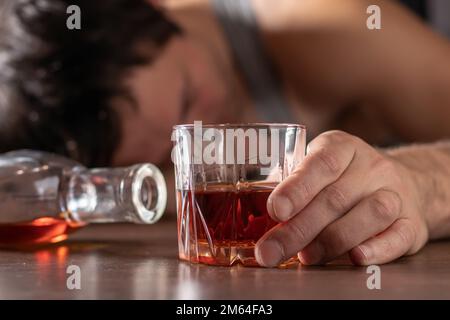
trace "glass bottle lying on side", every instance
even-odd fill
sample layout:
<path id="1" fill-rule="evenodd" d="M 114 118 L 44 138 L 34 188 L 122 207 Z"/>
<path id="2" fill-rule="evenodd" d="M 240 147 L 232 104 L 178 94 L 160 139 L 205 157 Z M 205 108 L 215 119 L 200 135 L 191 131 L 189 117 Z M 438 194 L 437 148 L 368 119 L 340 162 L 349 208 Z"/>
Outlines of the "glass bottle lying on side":
<path id="1" fill-rule="evenodd" d="M 167 194 L 165 180 L 158 168 L 151 164 L 140 164 L 124 168 L 104 168 L 88 169 L 75 161 L 50 153 L 27 150 L 19 150 L 0 155 L 0 246 L 11 246 L 58 242 L 66 239 L 69 233 L 89 223 L 127 222 L 136 223 L 155 223 L 162 215 L 166 206 Z"/>

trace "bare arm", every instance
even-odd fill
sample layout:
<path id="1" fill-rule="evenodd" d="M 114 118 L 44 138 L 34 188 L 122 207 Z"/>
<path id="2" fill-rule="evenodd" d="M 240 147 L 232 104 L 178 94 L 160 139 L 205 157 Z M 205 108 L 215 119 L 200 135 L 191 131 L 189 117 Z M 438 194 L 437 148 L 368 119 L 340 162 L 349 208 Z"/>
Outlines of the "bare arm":
<path id="1" fill-rule="evenodd" d="M 415 145 L 388 150 L 385 152 L 413 171 L 418 172 L 422 179 L 416 180 L 417 184 L 418 192 L 421 196 L 430 239 L 436 239 L 450 236 L 450 141 L 445 141 L 432 144 Z"/>
<path id="2" fill-rule="evenodd" d="M 340 106 L 352 104 L 366 104 L 380 112 L 395 132 L 405 140 L 426 141 L 450 137 L 450 42 L 434 32 L 410 13 L 392 1 L 338 0 L 305 0 L 301 1 L 285 0 L 274 2 L 267 0 L 253 0 L 267 45 L 284 78 L 294 89 L 302 101 L 314 106 Z M 369 4 L 377 4 L 381 7 L 382 29 L 374 31 L 367 29 L 366 24 L 367 15 L 366 10 Z"/>

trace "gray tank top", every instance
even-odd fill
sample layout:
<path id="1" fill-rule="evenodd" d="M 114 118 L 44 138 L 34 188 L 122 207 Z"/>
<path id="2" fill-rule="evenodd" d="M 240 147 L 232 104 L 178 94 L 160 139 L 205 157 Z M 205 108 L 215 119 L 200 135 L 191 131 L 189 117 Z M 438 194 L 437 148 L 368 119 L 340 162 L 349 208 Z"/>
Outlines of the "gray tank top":
<path id="1" fill-rule="evenodd" d="M 429 0 L 427 3 L 428 12 L 431 23 L 434 28 L 450 39 L 450 20 L 449 16 L 450 10 L 450 1 L 446 0 Z"/>
<path id="2" fill-rule="evenodd" d="M 225 35 L 233 52 L 236 64 L 242 72 L 251 96 L 257 109 L 258 113 L 263 120 L 269 122 L 293 122 L 294 118 L 292 114 L 287 100 L 283 93 L 281 82 L 277 76 L 275 69 L 268 56 L 258 32 L 256 17 L 251 6 L 251 1 L 245 0 L 210 0 L 214 11 L 223 29 Z"/>

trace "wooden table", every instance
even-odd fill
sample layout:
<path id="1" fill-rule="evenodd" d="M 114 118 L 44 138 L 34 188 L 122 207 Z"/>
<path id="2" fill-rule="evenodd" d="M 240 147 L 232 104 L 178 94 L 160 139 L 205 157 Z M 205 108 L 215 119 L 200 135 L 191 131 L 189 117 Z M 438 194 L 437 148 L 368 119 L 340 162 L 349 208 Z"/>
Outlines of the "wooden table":
<path id="1" fill-rule="evenodd" d="M 153 226 L 130 225 L 100 225 L 90 226 L 73 235 L 70 241 L 37 249 L 25 251 L 0 251 L 0 299 L 307 299 L 326 298 L 339 299 L 442 298 L 450 299 L 450 242 L 431 243 L 418 254 L 381 267 L 381 290 L 369 290 L 366 285 L 367 277 L 366 268 L 356 267 L 343 263 L 336 263 L 321 267 L 296 267 L 289 269 L 273 269 L 234 267 L 230 268 L 188 264 L 177 259 L 176 226 L 174 221 L 162 221 Z M 81 271 L 81 290 L 68 290 L 66 284 L 68 275 L 66 271 L 69 265 L 78 265 Z"/>

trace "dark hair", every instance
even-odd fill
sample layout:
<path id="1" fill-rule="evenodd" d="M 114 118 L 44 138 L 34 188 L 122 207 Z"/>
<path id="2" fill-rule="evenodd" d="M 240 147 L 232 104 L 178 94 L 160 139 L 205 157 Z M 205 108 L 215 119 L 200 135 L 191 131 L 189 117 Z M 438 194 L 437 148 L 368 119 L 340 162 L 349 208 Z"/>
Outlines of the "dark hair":
<path id="1" fill-rule="evenodd" d="M 132 98 L 124 84 L 124 78 L 132 67 L 148 63 L 154 58 L 151 53 L 165 44 L 171 36 L 179 32 L 179 28 L 145 0 L 1 0 L 8 2 L 0 8 L 0 49 L 0 152 L 24 148 L 36 149 L 54 152 L 74 158 L 90 166 L 107 165 L 120 138 L 120 127 L 117 116 L 112 107 L 112 102 L 117 98 L 132 102 Z M 73 3 L 81 8 L 81 30 L 69 30 L 65 23 L 70 14 L 65 11 Z M 150 50 L 140 50 L 144 47 Z"/>

